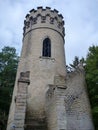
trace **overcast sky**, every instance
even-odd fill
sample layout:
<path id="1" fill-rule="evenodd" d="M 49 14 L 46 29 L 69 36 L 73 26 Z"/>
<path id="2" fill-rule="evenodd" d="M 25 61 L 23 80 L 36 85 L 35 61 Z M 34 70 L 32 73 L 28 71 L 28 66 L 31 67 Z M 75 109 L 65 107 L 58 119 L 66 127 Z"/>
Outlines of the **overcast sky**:
<path id="1" fill-rule="evenodd" d="M 98 45 L 98 0 L 0 0 L 0 49 L 4 47 L 5 46 L 9 46 L 14 47 L 17 49 L 17 53 L 21 54 L 20 53 L 22 45 L 22 41 L 23 25 L 24 19 L 26 15 L 30 10 L 34 8 L 35 9 L 39 6 L 43 6 L 44 8 L 47 6 L 51 7 L 53 10 L 54 8 L 56 9 L 64 16 L 65 26 L 65 34 L 66 32 L 65 41 L 65 49 L 67 65 L 69 63 L 71 63 L 75 56 L 83 57 L 87 57 L 86 56 L 89 46 L 93 45 L 91 44 Z"/>

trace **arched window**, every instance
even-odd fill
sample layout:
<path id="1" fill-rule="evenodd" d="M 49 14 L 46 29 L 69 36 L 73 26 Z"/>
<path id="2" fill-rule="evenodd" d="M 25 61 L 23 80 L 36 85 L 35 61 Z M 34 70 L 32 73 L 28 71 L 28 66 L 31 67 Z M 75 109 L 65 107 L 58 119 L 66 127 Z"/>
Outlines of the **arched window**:
<path id="1" fill-rule="evenodd" d="M 51 57 L 51 42 L 49 38 L 45 38 L 47 39 L 44 39 L 43 44 L 43 56 L 46 57 Z"/>

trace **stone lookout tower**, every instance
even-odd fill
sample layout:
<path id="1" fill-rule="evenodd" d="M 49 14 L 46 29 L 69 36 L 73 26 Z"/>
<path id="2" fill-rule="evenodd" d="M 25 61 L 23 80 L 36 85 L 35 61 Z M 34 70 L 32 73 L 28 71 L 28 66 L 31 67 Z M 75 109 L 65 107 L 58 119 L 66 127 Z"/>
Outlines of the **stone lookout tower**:
<path id="1" fill-rule="evenodd" d="M 27 13 L 24 23 L 23 41 L 23 45 L 19 64 L 17 72 L 16 81 L 14 89 L 12 102 L 11 104 L 8 122 L 7 130 L 65 130 L 93 130 L 93 126 L 91 118 L 89 101 L 86 93 L 85 84 L 84 74 L 83 69 L 80 68 L 74 72 L 67 74 L 66 69 L 64 49 L 64 26 L 63 15 L 59 14 L 57 10 L 51 10 L 51 8 L 47 7 L 44 10 L 42 7 L 38 7 L 37 10 L 32 9 L 28 15 Z M 84 106 L 83 104 L 84 101 Z"/>

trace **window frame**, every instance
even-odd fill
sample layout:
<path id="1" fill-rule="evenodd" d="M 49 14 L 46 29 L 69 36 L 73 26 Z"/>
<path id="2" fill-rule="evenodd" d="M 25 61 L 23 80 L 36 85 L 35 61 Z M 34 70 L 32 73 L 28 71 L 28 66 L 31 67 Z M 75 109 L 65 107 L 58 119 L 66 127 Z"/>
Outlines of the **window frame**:
<path id="1" fill-rule="evenodd" d="M 43 57 L 51 57 L 51 41 L 49 37 L 46 37 L 43 41 L 42 54 Z"/>

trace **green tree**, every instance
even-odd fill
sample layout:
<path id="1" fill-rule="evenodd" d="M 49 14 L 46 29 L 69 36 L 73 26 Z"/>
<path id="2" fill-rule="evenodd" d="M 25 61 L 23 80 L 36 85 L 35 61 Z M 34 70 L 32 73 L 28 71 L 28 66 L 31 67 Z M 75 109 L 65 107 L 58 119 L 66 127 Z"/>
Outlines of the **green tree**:
<path id="1" fill-rule="evenodd" d="M 5 47 L 1 50 L 0 55 L 0 128 L 2 128 L 2 130 L 5 130 L 6 126 L 5 124 L 6 124 L 8 112 L 9 112 L 9 108 L 12 96 L 12 93 L 15 80 L 17 67 L 19 58 L 16 53 L 16 49 L 12 47 L 7 47 L 9 46 Z"/>
<path id="2" fill-rule="evenodd" d="M 77 68 L 78 68 L 80 63 L 84 64 L 85 63 L 85 59 L 82 57 L 80 60 L 79 57 L 75 56 L 73 61 L 71 65 L 70 63 L 68 67 L 75 70 Z"/>
<path id="3" fill-rule="evenodd" d="M 89 47 L 89 51 L 87 55 L 86 61 L 86 65 L 85 69 L 86 73 L 86 78 L 88 90 L 89 95 L 91 104 L 93 117 L 96 130 L 98 130 L 98 46 L 94 46 L 94 45 L 91 47 Z"/>
<path id="4" fill-rule="evenodd" d="M 75 57 L 72 64 L 69 65 L 73 68 L 77 68 L 77 66 L 78 66 L 80 62 L 79 57 L 75 56 Z"/>

